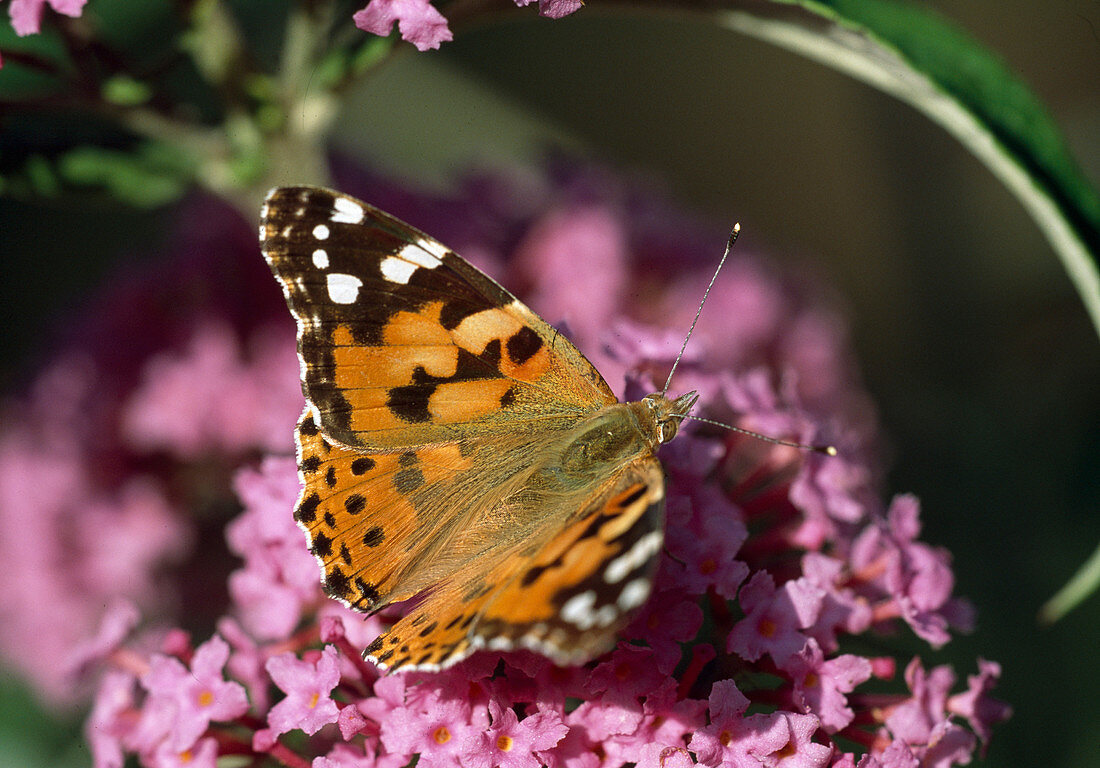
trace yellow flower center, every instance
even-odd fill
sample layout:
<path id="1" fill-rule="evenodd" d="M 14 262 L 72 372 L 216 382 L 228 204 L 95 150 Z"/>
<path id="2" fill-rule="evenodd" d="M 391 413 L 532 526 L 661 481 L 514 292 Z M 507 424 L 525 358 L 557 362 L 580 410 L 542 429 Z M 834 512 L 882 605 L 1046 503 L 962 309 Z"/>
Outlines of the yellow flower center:
<path id="1" fill-rule="evenodd" d="M 198 703 L 200 707 L 208 707 L 214 703 L 214 696 L 212 692 L 208 690 L 203 690 L 198 697 Z"/>
<path id="2" fill-rule="evenodd" d="M 776 632 L 778 628 L 775 622 L 769 619 L 765 618 L 758 623 L 758 630 L 760 635 L 767 638 L 771 638 Z"/>
<path id="3" fill-rule="evenodd" d="M 496 747 L 502 751 L 509 752 L 513 748 L 514 742 L 512 738 L 506 735 L 499 735 L 496 740 Z"/>
<path id="4" fill-rule="evenodd" d="M 451 735 L 448 729 L 444 726 L 440 726 L 433 734 L 433 739 L 439 744 L 445 744 L 451 739 Z"/>
<path id="5" fill-rule="evenodd" d="M 309 705 L 309 709 L 315 708 L 319 700 L 320 695 L 318 691 L 312 694 Z"/>

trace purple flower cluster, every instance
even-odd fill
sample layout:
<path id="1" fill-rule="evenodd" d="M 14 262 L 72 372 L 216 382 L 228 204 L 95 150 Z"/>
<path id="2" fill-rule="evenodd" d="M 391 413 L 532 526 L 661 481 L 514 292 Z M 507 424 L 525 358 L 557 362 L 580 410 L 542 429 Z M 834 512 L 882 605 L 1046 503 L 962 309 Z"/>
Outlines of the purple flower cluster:
<path id="1" fill-rule="evenodd" d="M 453 39 L 447 20 L 428 0 L 371 0 L 364 8 L 356 12 L 353 17 L 356 26 L 365 31 L 382 36 L 388 36 L 396 22 L 401 38 L 415 45 L 418 50 L 438 49 L 442 43 Z M 549 18 L 561 18 L 578 10 L 583 4 L 583 0 L 538 0 L 539 14 Z M 516 6 L 528 6 L 534 0 L 515 0 Z"/>
<path id="2" fill-rule="evenodd" d="M 880 502 L 874 419 L 855 375 L 842 324 L 807 283 L 780 274 L 740 249 L 716 289 L 672 389 L 698 389 L 702 414 L 779 436 L 839 446 L 841 457 L 811 455 L 691 421 L 661 455 L 669 476 L 666 546 L 652 596 L 612 652 L 582 667 L 560 668 L 536 654 L 482 652 L 443 672 L 382 675 L 359 654 L 402 608 L 366 618 L 323 598 L 315 563 L 291 517 L 298 486 L 289 427 L 301 406 L 291 327 L 270 324 L 270 308 L 241 314 L 232 304 L 207 299 L 180 332 L 145 346 L 125 365 L 107 366 L 107 347 L 88 346 L 87 371 L 116 374 L 112 405 L 90 407 L 73 367 L 42 376 L 33 394 L 8 406 L 15 417 L 0 432 L 0 485 L 0 513 L 9 527 L 30 525 L 48 551 L 4 552 L 4 556 L 34 558 L 35 584 L 5 584 L 3 654 L 49 692 L 63 686 L 36 665 L 34 616 L 50 630 L 73 649 L 69 669 L 98 682 L 86 732 L 99 768 L 119 767 L 132 754 L 145 766 L 211 766 L 224 755 L 260 757 L 289 766 L 433 766 L 746 766 L 947 766 L 966 763 L 1009 710 L 990 696 L 1000 667 L 984 660 L 963 687 L 948 667 L 925 668 L 919 659 L 898 660 L 855 653 L 852 638 L 909 630 L 935 647 L 972 622 L 968 606 L 955 597 L 947 553 L 919 541 L 919 504 L 907 495 Z M 554 180 L 514 194 L 505 181 L 471 178 L 455 200 L 432 199 L 350 172 L 340 184 L 436 235 L 519 291 L 538 313 L 564 326 L 620 394 L 634 399 L 664 380 L 723 236 L 687 221 L 596 173 L 557 171 Z M 203 234 L 226 259 L 262 266 L 255 244 L 237 240 L 239 221 L 213 232 L 209 216 Z M 234 570 L 204 532 L 226 524 L 209 510 L 224 509 L 231 493 L 242 509 L 224 528 Z M 185 560 L 167 585 L 152 580 L 173 557 Z M 172 625 L 182 600 L 187 617 L 196 637 Z M 225 574 L 227 598 L 210 589 L 211 572 Z M 90 605 L 112 604 L 95 631 Z M 216 597 L 187 602 L 196 582 Z M 280 300 L 273 281 L 261 290 Z"/>
<path id="3" fill-rule="evenodd" d="M 87 0 L 11 0 L 8 10 L 14 31 L 21 36 L 39 33 L 44 9 L 48 5 L 56 12 L 75 18 L 80 16 Z"/>

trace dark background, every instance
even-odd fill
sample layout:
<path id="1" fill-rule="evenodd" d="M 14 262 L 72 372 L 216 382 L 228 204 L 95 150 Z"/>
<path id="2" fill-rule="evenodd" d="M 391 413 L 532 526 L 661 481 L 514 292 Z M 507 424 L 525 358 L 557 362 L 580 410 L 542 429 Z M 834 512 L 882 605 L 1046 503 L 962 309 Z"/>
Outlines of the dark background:
<path id="1" fill-rule="evenodd" d="M 866 385 L 875 398 L 893 452 L 888 492 L 914 492 L 923 499 L 924 539 L 953 551 L 958 593 L 970 597 L 980 610 L 977 631 L 937 652 L 921 651 L 927 663 L 953 663 L 960 676 L 974 673 L 976 655 L 1002 662 L 1005 673 L 997 695 L 1014 705 L 1015 717 L 996 731 L 986 766 L 1100 766 L 1100 598 L 1095 597 L 1052 628 L 1040 628 L 1035 612 L 1100 543 L 1100 343 L 1056 256 L 1016 200 L 953 139 L 910 108 L 843 76 L 773 47 L 681 17 L 603 15 L 595 2 L 575 16 L 555 23 L 523 13 L 522 20 L 463 32 L 439 54 L 406 53 L 385 64 L 357 95 L 338 132 L 338 146 L 402 177 L 441 188 L 464 166 L 536 161 L 549 142 L 650 176 L 680 203 L 722 222 L 742 221 L 744 247 L 810 267 L 835 285 L 848 314 Z M 158 251 L 168 215 L 0 202 L 0 243 L 6 271 L 1 299 L 9 331 L 1 341 L 3 387 L 16 389 L 36 363 L 42 325 L 75 305 L 121 263 Z M 1100 180 L 1100 2 L 1051 2 L 928 2 L 1000 54 L 1048 105 L 1094 184 Z"/>

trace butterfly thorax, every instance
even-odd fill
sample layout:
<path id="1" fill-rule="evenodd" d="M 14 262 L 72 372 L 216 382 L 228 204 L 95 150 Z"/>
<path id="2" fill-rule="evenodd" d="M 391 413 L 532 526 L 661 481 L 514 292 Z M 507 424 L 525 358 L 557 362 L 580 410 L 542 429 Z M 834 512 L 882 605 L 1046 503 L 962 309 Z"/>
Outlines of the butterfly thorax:
<path id="1" fill-rule="evenodd" d="M 566 492 L 591 483 L 595 477 L 608 477 L 608 467 L 625 466 L 645 456 L 652 456 L 661 445 L 674 438 L 680 422 L 697 399 L 693 392 L 672 400 L 656 392 L 636 402 L 618 403 L 600 409 L 582 420 L 570 431 L 544 447 L 543 454 L 535 459 L 531 476 L 524 481 L 524 487 L 545 493 Z"/>

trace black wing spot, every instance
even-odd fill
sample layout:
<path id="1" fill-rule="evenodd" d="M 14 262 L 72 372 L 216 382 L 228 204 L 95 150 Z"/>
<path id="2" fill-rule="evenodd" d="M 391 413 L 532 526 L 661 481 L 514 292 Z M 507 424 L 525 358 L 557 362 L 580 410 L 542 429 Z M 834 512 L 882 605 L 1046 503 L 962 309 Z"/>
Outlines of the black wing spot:
<path id="1" fill-rule="evenodd" d="M 627 496 L 620 500 L 619 505 L 620 507 L 625 508 L 631 505 L 643 495 L 646 490 L 646 486 L 639 486 Z"/>
<path id="2" fill-rule="evenodd" d="M 364 533 L 363 542 L 364 545 L 371 548 L 379 546 L 384 541 L 385 537 L 384 531 L 381 526 L 374 526 Z"/>
<path id="3" fill-rule="evenodd" d="M 361 494 L 353 494 L 345 499 L 345 507 L 348 513 L 353 515 L 357 515 L 363 511 L 366 505 L 366 500 Z"/>
<path id="4" fill-rule="evenodd" d="M 298 427 L 300 434 L 309 437 L 315 436 L 319 433 L 319 429 L 312 418 L 308 417 L 300 423 Z"/>
<path id="5" fill-rule="evenodd" d="M 335 467 L 330 465 L 326 473 L 325 480 L 326 484 L 331 488 L 335 487 L 337 483 L 337 477 Z"/>
<path id="6" fill-rule="evenodd" d="M 341 599 L 348 600 L 352 593 L 350 579 L 340 568 L 336 567 L 327 571 L 325 577 L 323 586 L 328 595 Z"/>
<path id="7" fill-rule="evenodd" d="M 419 383 L 410 385 L 391 388 L 388 393 L 387 406 L 396 417 L 408 423 L 422 423 L 428 421 L 430 417 L 428 406 L 429 401 L 436 388 L 436 383 Z"/>
<path id="8" fill-rule="evenodd" d="M 521 586 L 528 587 L 533 583 L 547 570 L 549 566 L 534 566 L 525 572 L 521 580 Z"/>
<path id="9" fill-rule="evenodd" d="M 346 543 L 342 543 L 341 546 L 340 555 L 341 559 L 346 565 L 350 566 L 352 558 L 350 551 Z"/>
<path id="10" fill-rule="evenodd" d="M 383 638 L 380 636 L 370 643 L 363 652 L 364 656 L 376 654 L 381 649 L 383 644 Z"/>
<path id="11" fill-rule="evenodd" d="M 511 407 L 515 403 L 516 399 L 514 388 L 510 387 L 500 398 L 500 404 L 502 408 L 506 409 Z"/>
<path id="12" fill-rule="evenodd" d="M 399 457 L 398 462 L 399 466 L 405 468 L 416 465 L 419 461 L 419 459 L 415 451 L 407 451 Z"/>
<path id="13" fill-rule="evenodd" d="M 334 515 L 331 511 L 326 511 L 323 516 L 323 519 L 325 523 L 330 529 L 334 529 L 336 526 L 336 519 Z"/>
<path id="14" fill-rule="evenodd" d="M 437 627 L 437 622 L 432 622 L 421 630 L 419 634 L 421 637 L 425 637 L 432 633 Z"/>
<path id="15" fill-rule="evenodd" d="M 333 540 L 322 532 L 318 532 L 312 539 L 311 551 L 316 555 L 322 558 L 328 558 L 332 553 L 332 548 Z"/>
<path id="16" fill-rule="evenodd" d="M 320 496 L 316 493 L 312 493 L 311 495 L 302 500 L 295 511 L 295 519 L 304 523 L 312 523 L 316 518 L 316 512 L 320 502 Z"/>
<path id="17" fill-rule="evenodd" d="M 544 343 L 542 339 L 535 331 L 528 327 L 523 327 L 508 339 L 506 348 L 509 357 L 516 365 L 522 365 L 534 356 L 542 347 Z"/>
<path id="18" fill-rule="evenodd" d="M 376 464 L 374 460 L 368 457 L 361 457 L 354 460 L 351 465 L 351 470 L 354 475 L 360 476 L 368 472 L 374 468 Z"/>
<path id="19" fill-rule="evenodd" d="M 304 458 L 299 466 L 301 470 L 307 473 L 314 473 L 319 469 L 321 462 L 320 458 L 315 455 Z"/>
<path id="20" fill-rule="evenodd" d="M 501 343 L 500 339 L 494 339 L 488 342 L 483 351 L 478 357 L 483 363 L 488 365 L 495 369 L 499 369 L 501 360 Z"/>

